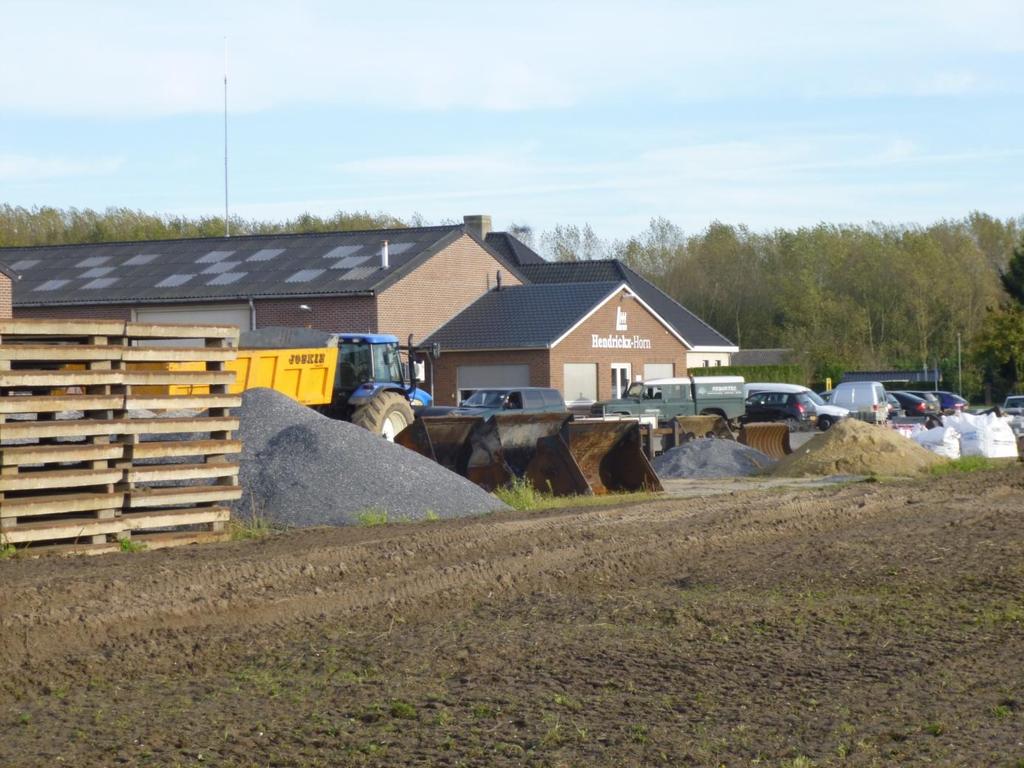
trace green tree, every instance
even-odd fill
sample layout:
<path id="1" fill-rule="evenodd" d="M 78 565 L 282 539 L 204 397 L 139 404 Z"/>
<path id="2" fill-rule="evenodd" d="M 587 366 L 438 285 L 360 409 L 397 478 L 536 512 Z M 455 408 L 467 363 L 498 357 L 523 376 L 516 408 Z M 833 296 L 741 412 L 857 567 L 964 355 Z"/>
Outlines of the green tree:
<path id="1" fill-rule="evenodd" d="M 1006 270 L 1000 273 L 1000 279 L 1005 292 L 1018 304 L 1024 307 L 1024 236 L 1014 249 Z"/>

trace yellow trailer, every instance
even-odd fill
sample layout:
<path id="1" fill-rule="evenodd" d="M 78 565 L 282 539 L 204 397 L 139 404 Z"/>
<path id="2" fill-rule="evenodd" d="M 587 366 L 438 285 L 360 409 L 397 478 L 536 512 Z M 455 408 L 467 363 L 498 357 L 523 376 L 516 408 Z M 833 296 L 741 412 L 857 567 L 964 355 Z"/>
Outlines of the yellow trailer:
<path id="1" fill-rule="evenodd" d="M 225 363 L 225 369 L 236 374 L 235 382 L 228 389 L 230 394 L 237 394 L 256 387 L 272 388 L 306 405 L 329 405 L 332 401 L 339 350 L 335 347 L 298 349 L 239 349 L 235 360 Z M 209 386 L 172 385 L 168 387 L 138 387 L 133 390 L 136 394 L 150 395 L 167 394 L 175 396 L 209 394 Z M 175 371 L 205 370 L 205 362 L 167 363 L 160 367 Z M 143 368 L 151 364 L 142 363 L 137 366 Z"/>

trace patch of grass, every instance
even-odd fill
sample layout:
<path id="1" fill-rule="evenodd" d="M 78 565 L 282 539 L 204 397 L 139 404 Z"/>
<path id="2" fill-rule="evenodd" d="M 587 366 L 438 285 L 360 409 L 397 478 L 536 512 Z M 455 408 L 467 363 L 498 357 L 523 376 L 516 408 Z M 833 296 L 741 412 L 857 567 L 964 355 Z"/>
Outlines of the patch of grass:
<path id="1" fill-rule="evenodd" d="M 418 717 L 416 708 L 413 705 L 403 701 L 397 700 L 391 703 L 389 711 L 393 718 L 402 719 L 414 720 Z"/>
<path id="2" fill-rule="evenodd" d="M 428 509 L 425 514 L 423 520 L 425 522 L 435 522 L 441 519 L 439 515 L 434 510 Z"/>
<path id="3" fill-rule="evenodd" d="M 998 719 L 1004 719 L 1010 716 L 1012 709 L 1008 706 L 1004 704 L 1000 704 L 992 707 L 991 711 L 994 717 Z"/>
<path id="4" fill-rule="evenodd" d="M 998 469 L 1005 465 L 1001 461 L 979 456 L 968 456 L 935 465 L 930 469 L 931 475 L 942 476 L 957 473 L 965 473 Z"/>
<path id="5" fill-rule="evenodd" d="M 263 512 L 252 502 L 248 515 L 232 516 L 229 522 L 229 532 L 232 540 L 255 540 L 267 537 L 275 530 Z"/>
<path id="6" fill-rule="evenodd" d="M 553 699 L 555 704 L 564 707 L 573 711 L 579 711 L 583 706 L 576 700 L 565 694 L 556 694 Z"/>
<path id="7" fill-rule="evenodd" d="M 388 512 L 384 509 L 373 507 L 357 513 L 356 518 L 360 526 L 371 527 L 385 525 L 388 523 Z"/>
<path id="8" fill-rule="evenodd" d="M 924 728 L 924 731 L 929 734 L 936 737 L 943 735 L 945 732 L 945 728 L 943 724 L 939 722 L 928 723 Z"/>
<path id="9" fill-rule="evenodd" d="M 538 491 L 525 479 L 517 478 L 506 485 L 494 491 L 494 495 L 511 507 L 519 511 L 537 511 L 551 509 L 573 508 L 648 501 L 663 498 L 660 494 L 649 492 L 636 492 L 614 493 L 591 496 L 556 496 L 551 493 Z"/>
<path id="10" fill-rule="evenodd" d="M 2 544 L 0 547 L 0 560 L 9 559 L 15 557 L 18 552 L 17 548 L 13 545 L 9 544 Z"/>
<path id="11" fill-rule="evenodd" d="M 144 543 L 126 538 L 127 539 L 119 539 L 119 546 L 121 552 L 141 552 L 147 550 L 148 546 Z"/>

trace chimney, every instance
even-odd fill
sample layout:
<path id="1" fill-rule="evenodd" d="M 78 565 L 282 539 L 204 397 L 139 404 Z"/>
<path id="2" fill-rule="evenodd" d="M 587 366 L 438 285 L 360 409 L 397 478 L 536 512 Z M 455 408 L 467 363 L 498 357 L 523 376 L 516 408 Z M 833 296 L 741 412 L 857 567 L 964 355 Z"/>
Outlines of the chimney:
<path id="1" fill-rule="evenodd" d="M 464 230 L 483 242 L 491 231 L 491 215 L 464 215 Z"/>
<path id="2" fill-rule="evenodd" d="M 383 240 L 380 253 L 381 265 L 380 263 L 381 269 L 389 269 L 389 253 L 388 240 Z"/>

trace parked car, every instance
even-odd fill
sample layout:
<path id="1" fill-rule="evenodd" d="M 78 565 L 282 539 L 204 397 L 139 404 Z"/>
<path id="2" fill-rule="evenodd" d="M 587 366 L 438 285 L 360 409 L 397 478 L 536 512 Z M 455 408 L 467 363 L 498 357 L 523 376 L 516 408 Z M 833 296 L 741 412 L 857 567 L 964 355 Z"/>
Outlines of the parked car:
<path id="1" fill-rule="evenodd" d="M 889 418 L 897 418 L 904 415 L 903 410 L 899 402 L 891 393 L 887 392 L 886 396 L 889 409 Z"/>
<path id="2" fill-rule="evenodd" d="M 808 388 L 799 385 L 778 383 L 749 383 L 744 386 L 745 391 L 748 396 L 761 392 L 784 392 L 792 394 L 804 394 L 814 404 L 817 417 L 816 425 L 820 431 L 827 431 L 832 425 L 840 420 L 849 416 L 849 411 L 844 408 L 828 404 L 822 397 Z"/>
<path id="3" fill-rule="evenodd" d="M 1024 395 L 1011 395 L 1006 398 L 1001 409 L 1006 414 L 1017 416 L 1024 416 Z"/>
<path id="4" fill-rule="evenodd" d="M 937 393 L 932 391 L 903 390 L 920 398 L 925 401 L 929 415 L 936 415 L 941 413 L 943 409 Z"/>
<path id="5" fill-rule="evenodd" d="M 741 418 L 742 423 L 772 421 L 781 421 L 787 424 L 791 432 L 813 428 L 817 422 L 817 413 L 814 403 L 806 393 L 781 391 L 774 389 L 772 390 L 752 393 L 745 401 L 745 413 Z"/>
<path id="6" fill-rule="evenodd" d="M 476 390 L 456 407 L 435 406 L 422 409 L 421 415 L 426 416 L 452 415 L 457 416 L 480 416 L 487 418 L 498 413 L 540 413 L 553 412 L 569 414 L 561 393 L 557 389 L 538 387 L 517 387 L 515 388 L 485 388 Z"/>
<path id="7" fill-rule="evenodd" d="M 934 394 L 939 398 L 941 408 L 943 412 L 961 412 L 969 406 L 969 402 L 964 398 L 954 393 L 946 391 L 935 391 Z"/>
<path id="8" fill-rule="evenodd" d="M 859 382 L 841 382 L 833 391 L 828 403 L 843 407 L 856 414 L 859 419 L 873 423 L 883 423 L 887 420 L 889 410 L 884 386 L 879 381 L 861 381 Z"/>
<path id="9" fill-rule="evenodd" d="M 934 405 L 930 407 L 926 400 L 916 395 L 906 391 L 891 391 L 890 393 L 899 403 L 901 408 L 908 417 L 922 417 L 937 414 L 939 410 Z"/>

